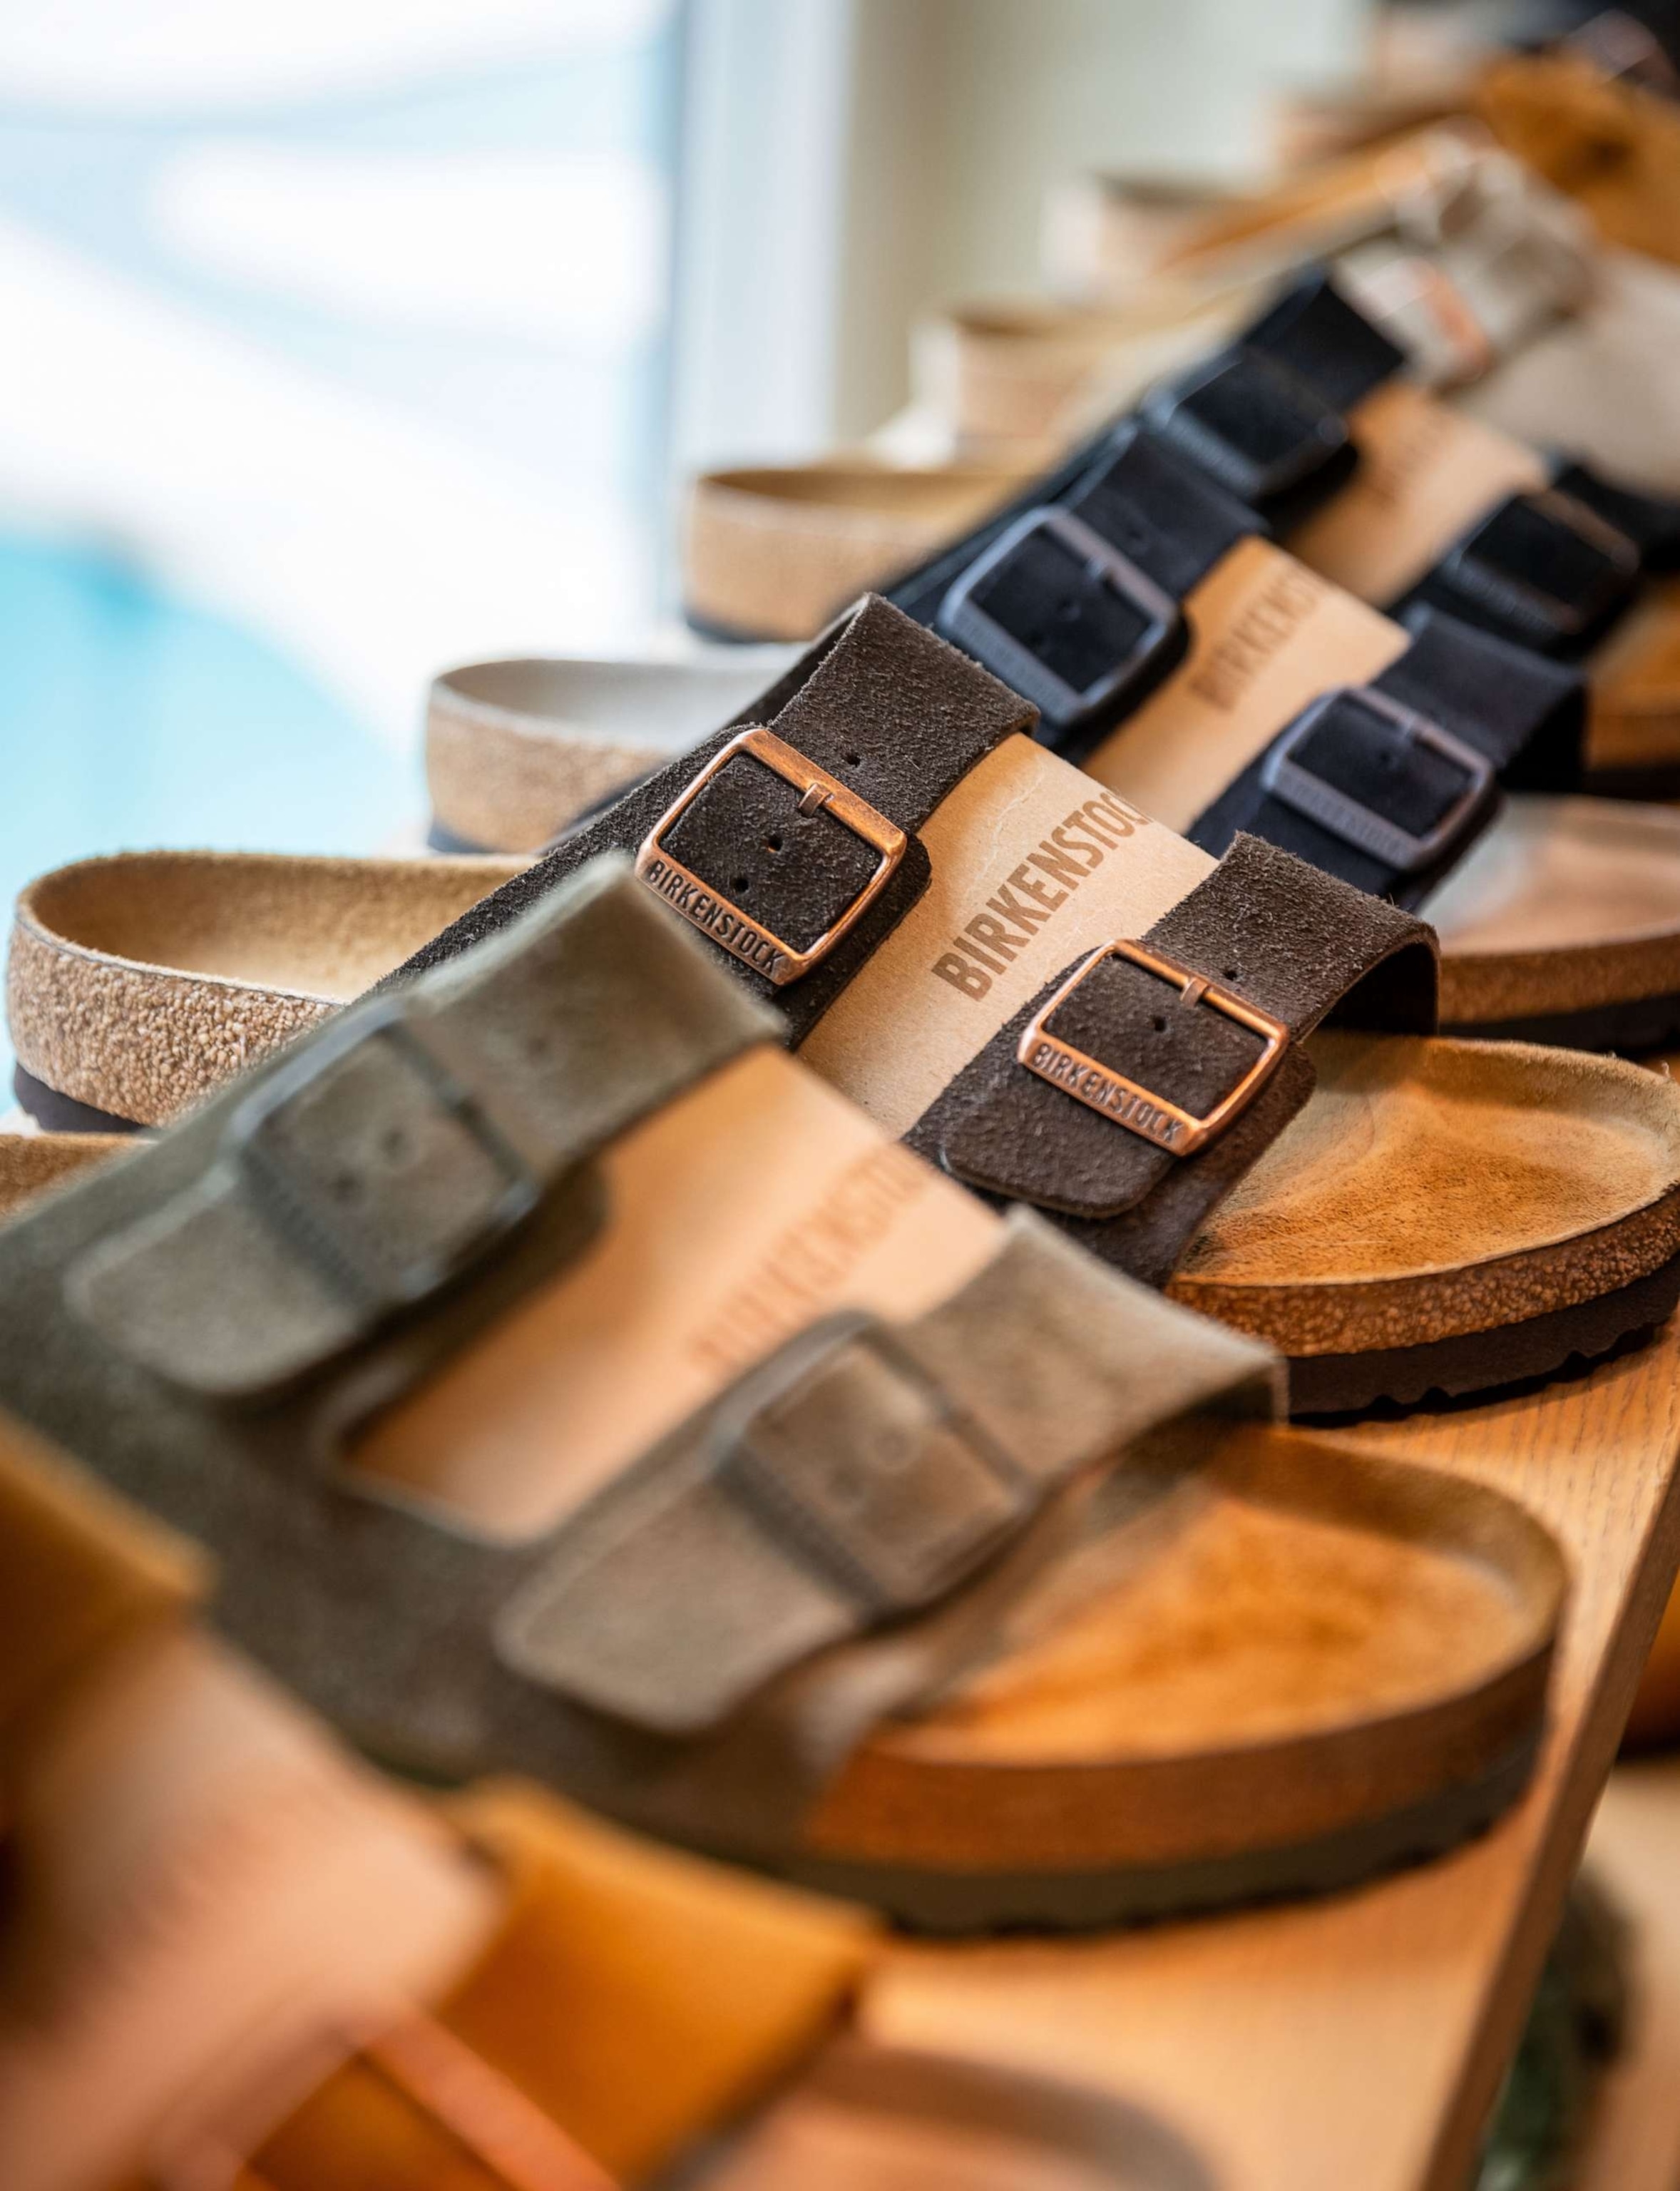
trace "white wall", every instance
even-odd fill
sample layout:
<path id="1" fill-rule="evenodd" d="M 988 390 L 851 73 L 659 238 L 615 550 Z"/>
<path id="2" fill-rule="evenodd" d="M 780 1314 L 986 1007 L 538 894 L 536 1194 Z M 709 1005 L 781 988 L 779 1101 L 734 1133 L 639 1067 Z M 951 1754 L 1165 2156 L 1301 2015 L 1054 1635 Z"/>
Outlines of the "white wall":
<path id="1" fill-rule="evenodd" d="M 690 114 L 688 270 L 678 329 L 678 464 L 800 455 L 873 429 L 907 393 L 907 330 L 919 310 L 945 297 L 1030 288 L 1036 283 L 1040 206 L 1047 186 L 1086 168 L 1122 165 L 1235 173 L 1260 162 L 1269 95 L 1281 85 L 1325 77 L 1354 65 L 1365 36 L 1368 0 L 690 0 L 697 54 Z"/>

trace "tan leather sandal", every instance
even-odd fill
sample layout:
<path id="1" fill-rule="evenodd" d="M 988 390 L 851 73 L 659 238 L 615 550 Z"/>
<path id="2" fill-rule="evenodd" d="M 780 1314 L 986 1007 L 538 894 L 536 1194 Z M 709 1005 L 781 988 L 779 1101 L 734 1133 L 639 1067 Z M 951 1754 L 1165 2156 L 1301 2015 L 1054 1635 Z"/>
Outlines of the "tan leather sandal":
<path id="1" fill-rule="evenodd" d="M 0 1990 L 0 2172 L 9 2191 L 171 2191 L 233 2182 L 280 2191 L 450 2191 L 468 2181 L 517 2191 L 609 2191 L 614 2184 L 706 2185 L 712 2191 L 858 2191 L 917 2179 L 990 2191 L 1057 2182 L 1074 2191 L 1209 2191 L 1211 2180 L 1180 2140 L 1144 2113 L 1102 2091 L 883 2043 L 869 2031 L 878 1934 L 861 1915 L 638 1842 L 532 1787 L 505 1781 L 426 1805 L 356 1767 L 289 1700 L 181 1619 L 104 1637 L 67 1676 L 63 1636 L 91 1636 L 107 1608 L 156 1594 L 163 1533 L 75 1477 L 9 1425 L 0 1425 L 0 1601 L 10 1643 L 0 1697 L 0 1770 L 12 1866 Z M 55 1625 L 48 1634 L 11 1618 L 19 1595 Z M 164 1564 L 191 1572 L 184 1545 Z"/>
<path id="2" fill-rule="evenodd" d="M 519 1769 L 658 1835 L 865 1898 L 922 1926 L 1074 1925 L 1337 1886 L 1461 1839 L 1512 1800 L 1533 1756 L 1563 1579 L 1552 1540 L 1513 1505 L 1480 1488 L 1272 1427 L 1276 1357 L 1115 1275 L 1024 1211 L 1002 1223 L 783 1053 L 774 1020 L 618 862 L 596 862 L 488 942 L 314 1034 L 166 1135 L 24 1211 L 0 1232 L 0 1396 L 222 1562 L 221 1624 L 379 1756 L 446 1777 Z M 1415 926 L 1376 907 L 1359 953 L 1401 987 L 1427 972 Z M 1269 1078 L 1264 1106 L 1295 1104 L 1305 1067 L 1292 1052 Z"/>
<path id="3" fill-rule="evenodd" d="M 701 926 L 720 959 L 780 1007 L 805 1059 L 895 1135 L 907 1135 L 961 1181 L 1041 1207 L 1126 1270 L 1197 1300 L 1211 1287 L 1220 1313 L 1270 1338 L 1291 1357 L 1297 1407 L 1348 1407 L 1552 1373 L 1661 1319 L 1680 1281 L 1675 1091 L 1649 1073 L 1603 1059 L 1433 1040 L 1433 940 L 1416 922 L 1250 838 L 1213 860 L 1026 737 L 1033 710 L 956 652 L 878 601 L 849 619 L 763 699 L 770 740 L 726 728 L 614 805 L 418 952 L 389 988 L 491 933 L 599 851 L 635 853 L 659 891 Z M 1093 953 L 1135 943 L 1146 962 L 1109 963 L 1078 1007 L 1101 1006 L 1083 1051 L 1110 1063 L 1112 1098 L 1093 1111 L 1053 1043 L 1046 1078 L 1009 1050 Z M 1191 974 L 1150 974 L 1149 953 L 1175 959 L 1284 1025 L 1291 1071 L 1264 1097 L 1251 1084 L 1217 1130 L 1177 1152 L 1172 1124 L 1236 1091 L 1268 1041 L 1224 1011 L 1165 1009 Z M 849 777 L 865 801 L 852 824 L 796 811 L 802 798 Z M 1280 1221 L 1228 1233 L 1220 1201 L 1251 1165 L 1252 1202 Z M 94 1101 L 120 1069 L 121 1027 L 88 1056 Z M 1305 1040 L 1325 1015 L 1383 1033 L 1352 1044 Z M 669 811 L 683 798 L 709 834 L 695 849 Z M 1405 982 L 1365 979 L 1405 939 Z M 1314 1070 L 1320 1092 L 1286 1134 Z M 196 1071 L 169 1113 L 204 1093 Z"/>

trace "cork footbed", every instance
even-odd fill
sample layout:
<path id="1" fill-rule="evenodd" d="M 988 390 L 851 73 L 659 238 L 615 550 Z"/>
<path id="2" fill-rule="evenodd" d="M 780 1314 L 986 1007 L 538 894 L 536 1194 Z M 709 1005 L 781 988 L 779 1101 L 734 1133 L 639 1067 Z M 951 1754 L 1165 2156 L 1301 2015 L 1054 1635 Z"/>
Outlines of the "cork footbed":
<path id="1" fill-rule="evenodd" d="M 370 987 L 468 908 L 520 870 L 521 862 L 502 859 L 404 860 L 167 852 L 116 856 L 76 863 L 37 879 L 21 894 L 14 917 L 8 970 L 8 1018 L 14 1049 L 25 1070 L 54 1091 L 119 1119 L 159 1124 Z"/>
<path id="2" fill-rule="evenodd" d="M 1562 1559 L 1543 1530 L 1511 1503 L 1433 1471 L 1377 1461 L 1320 1438 L 1251 1426 L 1228 1431 L 1190 1464 L 1179 1436 L 1128 1455 L 1112 1487 L 1125 1505 L 1115 1527 L 1092 1537 L 1013 1623 L 1006 1653 L 924 1713 L 877 1731 L 831 1785 L 809 1828 L 814 1875 L 861 1881 L 878 1869 L 899 1875 L 900 1903 L 926 1922 L 961 1904 L 962 1874 L 1012 1874 L 1019 1921 L 1074 1922 L 1082 1894 L 1087 1920 L 1211 1904 L 1254 1892 L 1269 1855 L 1278 1892 L 1346 1883 L 1314 1872 L 1312 1856 L 1389 1815 L 1415 1820 L 1413 1847 L 1390 1843 L 1378 1864 L 1435 1848 L 1427 1813 L 1533 1741 L 1564 1582 Z"/>
<path id="3" fill-rule="evenodd" d="M 426 769 L 435 828 L 461 849 L 534 853 L 591 805 L 684 749 L 743 709 L 772 680 L 786 657 L 754 653 L 745 661 L 670 663 L 573 657 L 491 661 L 465 666 L 439 677 L 432 688 L 426 724 Z"/>
<path id="4" fill-rule="evenodd" d="M 1175 1298 L 1273 1342 L 1296 1358 L 1410 1348 L 1521 1323 L 1626 1287 L 1670 1265 L 1680 1249 L 1680 1090 L 1665 1077 L 1618 1060 L 1507 1044 L 1320 1033 L 1308 1045 L 1320 1078 L 1312 1101 L 1227 1198 L 1192 1243 L 1168 1289 Z"/>
<path id="5" fill-rule="evenodd" d="M 1017 469 L 961 466 L 899 469 L 837 458 L 827 464 L 712 473 L 697 479 L 690 493 L 682 549 L 684 609 L 696 627 L 726 636 L 793 640 L 812 637 L 849 603 L 886 574 L 914 565 L 1011 497 L 1024 482 Z"/>

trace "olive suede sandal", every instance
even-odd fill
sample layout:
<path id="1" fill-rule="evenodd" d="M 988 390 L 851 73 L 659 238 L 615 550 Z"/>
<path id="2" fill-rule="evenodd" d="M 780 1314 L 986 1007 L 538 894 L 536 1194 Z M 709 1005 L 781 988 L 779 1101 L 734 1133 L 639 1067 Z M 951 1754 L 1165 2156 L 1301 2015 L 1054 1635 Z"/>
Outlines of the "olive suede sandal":
<path id="1" fill-rule="evenodd" d="M 447 1778 L 516 1769 L 642 1830 L 956 1932 L 1018 1923 L 1074 1926 L 1335 1887 L 1450 1845 L 1497 1814 L 1524 1784 L 1538 1735 L 1564 1575 L 1552 1541 L 1513 1504 L 1475 1485 L 1274 1427 L 1274 1356 L 1111 1272 L 1028 1212 L 1000 1221 L 786 1056 L 774 1020 L 617 862 L 574 876 L 491 941 L 319 1030 L 167 1133 L 21 1212 L 0 1232 L 0 1398 L 221 1562 L 220 1624 L 377 1756 Z"/>

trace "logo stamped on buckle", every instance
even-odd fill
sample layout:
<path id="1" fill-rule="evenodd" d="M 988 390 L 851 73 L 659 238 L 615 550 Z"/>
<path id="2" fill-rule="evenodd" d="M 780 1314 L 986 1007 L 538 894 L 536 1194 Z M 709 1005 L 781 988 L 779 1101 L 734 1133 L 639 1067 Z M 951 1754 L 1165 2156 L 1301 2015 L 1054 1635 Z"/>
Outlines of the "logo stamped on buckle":
<path id="1" fill-rule="evenodd" d="M 909 839 L 903 831 L 846 785 L 768 730 L 753 726 L 740 733 L 718 752 L 655 825 L 637 852 L 637 874 L 678 913 L 724 949 L 779 987 L 798 979 L 828 953 L 876 900 L 904 858 Z M 761 925 L 674 856 L 664 839 L 706 786 L 735 759 L 749 758 L 793 787 L 799 794 L 797 811 L 802 817 L 824 811 L 877 854 L 876 870 L 838 919 L 803 951 Z"/>
<path id="2" fill-rule="evenodd" d="M 1253 1098 L 1280 1063 L 1290 1039 L 1286 1024 L 1162 953 L 1121 940 L 1091 952 L 1026 1026 L 1018 1044 L 1017 1060 L 1030 1072 L 1097 1113 L 1177 1158 L 1193 1155 L 1225 1130 Z M 1180 1008 L 1205 1007 L 1248 1028 L 1263 1040 L 1261 1054 L 1229 1092 L 1208 1113 L 1199 1118 L 1052 1033 L 1048 1022 L 1104 962 L 1121 959 L 1178 988 Z"/>

